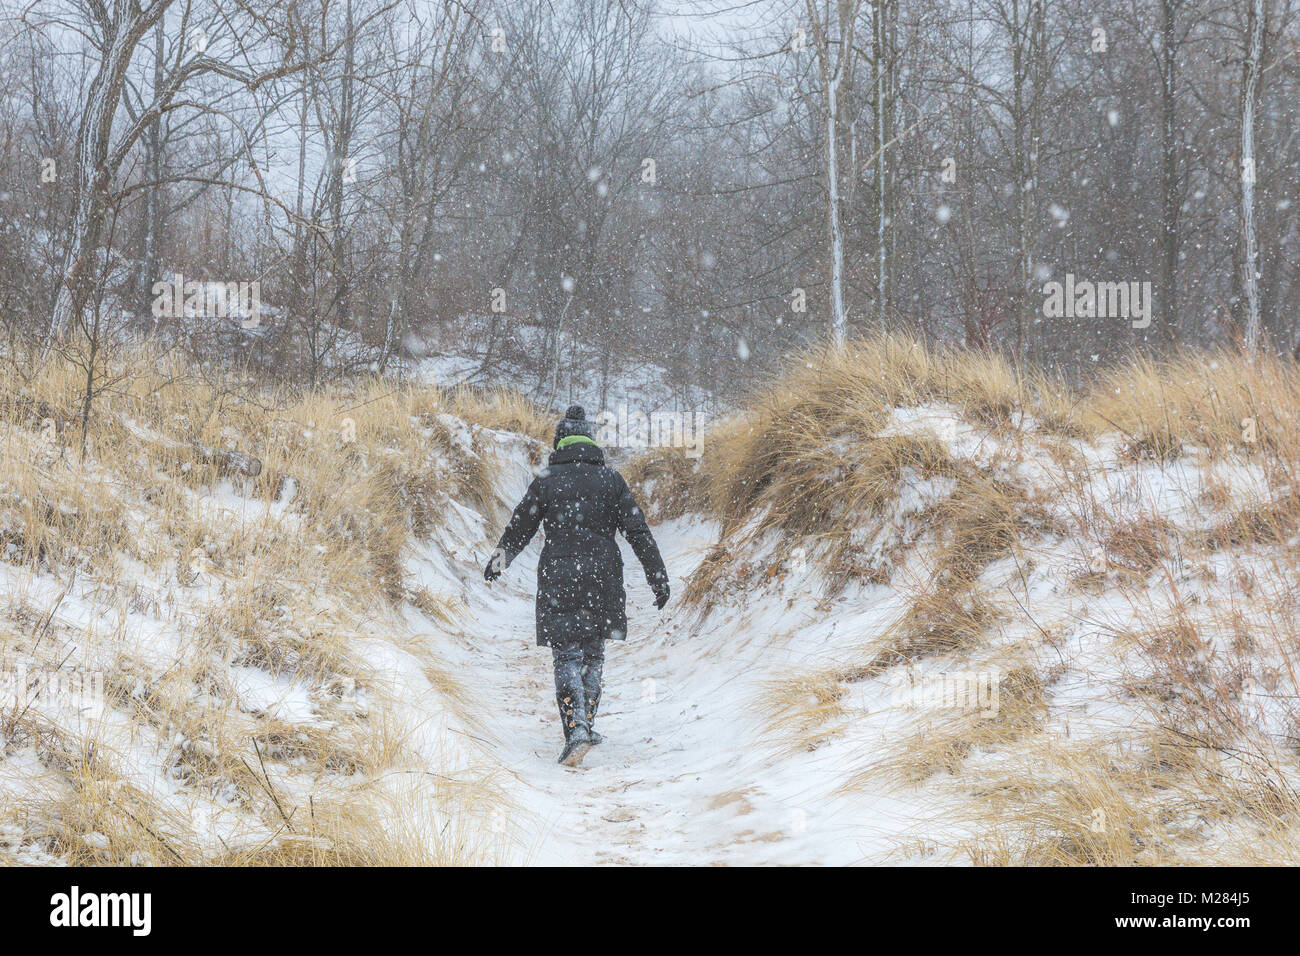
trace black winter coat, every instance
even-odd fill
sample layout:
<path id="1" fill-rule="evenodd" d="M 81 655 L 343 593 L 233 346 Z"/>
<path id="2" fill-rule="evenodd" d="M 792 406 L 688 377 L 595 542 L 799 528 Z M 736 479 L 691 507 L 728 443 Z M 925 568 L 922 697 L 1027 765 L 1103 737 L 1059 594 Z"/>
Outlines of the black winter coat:
<path id="1" fill-rule="evenodd" d="M 651 587 L 668 580 L 665 565 L 644 516 L 620 473 L 605 465 L 602 450 L 594 444 L 576 443 L 554 452 L 513 513 L 499 543 L 508 566 L 527 545 L 540 525 L 544 524 L 545 542 L 539 563 L 536 614 L 537 645 L 546 646 L 558 639 L 591 639 L 598 634 L 607 639 L 625 639 L 627 627 L 622 557 L 614 534 L 621 529 L 643 567 Z"/>

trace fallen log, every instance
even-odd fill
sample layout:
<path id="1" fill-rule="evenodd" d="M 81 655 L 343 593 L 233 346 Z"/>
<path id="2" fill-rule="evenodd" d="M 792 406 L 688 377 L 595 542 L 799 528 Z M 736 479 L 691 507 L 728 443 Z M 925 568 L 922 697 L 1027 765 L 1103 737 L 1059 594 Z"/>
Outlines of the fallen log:
<path id="1" fill-rule="evenodd" d="M 39 429 L 45 421 L 52 420 L 59 423 L 61 417 L 53 407 L 45 400 L 36 398 L 29 395 L 20 395 L 14 399 L 6 400 L 5 404 L 15 407 L 18 413 L 13 417 L 26 427 L 33 429 Z"/>
<path id="2" fill-rule="evenodd" d="M 219 475 L 230 477 L 238 476 L 255 477 L 262 473 L 262 463 L 259 458 L 240 451 L 205 445 L 197 440 L 181 441 L 162 436 L 148 428 L 128 419 L 118 418 L 119 422 L 138 440 L 179 452 L 185 452 L 202 463 L 215 465 Z"/>
<path id="3" fill-rule="evenodd" d="M 248 454 L 235 450 L 222 449 L 204 445 L 196 441 L 191 441 L 191 447 L 196 457 L 202 462 L 215 465 L 219 474 L 225 476 L 235 476 L 256 477 L 261 473 L 262 467 L 261 460 Z"/>

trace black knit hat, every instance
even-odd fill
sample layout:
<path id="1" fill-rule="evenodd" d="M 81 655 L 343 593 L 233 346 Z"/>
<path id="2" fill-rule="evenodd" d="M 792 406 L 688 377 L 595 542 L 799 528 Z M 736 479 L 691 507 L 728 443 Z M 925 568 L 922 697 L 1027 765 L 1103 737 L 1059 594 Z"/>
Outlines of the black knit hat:
<path id="1" fill-rule="evenodd" d="M 563 419 L 559 422 L 556 428 L 553 446 L 558 447 L 560 440 L 573 435 L 582 435 L 595 440 L 595 425 L 587 421 L 583 407 L 579 405 L 573 405 L 568 408 Z"/>

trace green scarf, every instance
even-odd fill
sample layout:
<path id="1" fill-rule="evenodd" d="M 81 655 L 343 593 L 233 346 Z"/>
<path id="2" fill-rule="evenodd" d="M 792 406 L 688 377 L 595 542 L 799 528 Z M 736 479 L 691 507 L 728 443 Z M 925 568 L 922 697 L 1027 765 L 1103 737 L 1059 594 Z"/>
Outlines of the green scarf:
<path id="1" fill-rule="evenodd" d="M 598 444 L 591 438 L 584 435 L 570 435 L 560 440 L 557 445 L 557 450 L 563 449 L 570 445 L 577 444 L 589 444 L 595 446 Z"/>

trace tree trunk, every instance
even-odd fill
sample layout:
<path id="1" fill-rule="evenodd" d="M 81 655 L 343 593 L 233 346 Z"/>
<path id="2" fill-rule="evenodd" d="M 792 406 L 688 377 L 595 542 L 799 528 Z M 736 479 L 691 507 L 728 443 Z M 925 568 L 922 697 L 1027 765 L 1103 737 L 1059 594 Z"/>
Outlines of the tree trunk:
<path id="1" fill-rule="evenodd" d="M 877 0 L 873 7 L 872 21 L 873 35 L 873 54 L 875 61 L 874 94 L 875 131 L 874 186 L 876 206 L 876 303 L 878 320 L 882 327 L 886 324 L 892 297 L 891 282 L 891 258 L 889 254 L 893 200 L 887 145 L 893 135 L 893 52 L 890 17 L 894 8 L 887 0 Z"/>
<path id="2" fill-rule="evenodd" d="M 345 8 L 345 27 L 346 31 L 339 124 L 335 144 L 335 167 L 331 210 L 335 283 L 336 317 L 337 327 L 344 327 L 350 319 L 350 285 L 347 232 L 343 223 L 344 180 L 351 168 L 350 152 L 355 118 L 354 100 L 355 38 L 352 0 L 347 0 Z"/>
<path id="3" fill-rule="evenodd" d="M 837 345 L 847 340 L 848 326 L 843 294 L 844 246 L 840 209 L 839 142 L 838 133 L 840 88 L 843 83 L 851 84 L 854 28 L 858 10 L 858 0 L 838 0 L 836 11 L 839 28 L 838 52 L 833 61 L 830 35 L 832 24 L 829 8 L 824 22 L 819 18 L 814 0 L 806 0 L 806 9 L 813 32 L 820 76 L 826 95 L 826 119 L 825 138 L 827 189 L 827 217 L 830 261 L 831 337 Z"/>
<path id="4" fill-rule="evenodd" d="M 1177 85 L 1176 58 L 1176 14 L 1177 0 L 1162 0 L 1162 41 L 1160 69 L 1162 100 L 1162 169 L 1161 264 L 1160 282 L 1161 298 L 1163 306 L 1156 333 L 1162 344 L 1168 348 L 1177 339 L 1178 321 L 1179 196 L 1178 173 L 1179 160 L 1175 110 Z"/>
<path id="5" fill-rule="evenodd" d="M 1013 144 L 1013 169 L 1015 177 L 1017 248 L 1017 283 L 1015 333 L 1015 355 L 1018 361 L 1024 357 L 1024 340 L 1030 276 L 1029 254 L 1029 212 L 1027 208 L 1027 181 L 1028 169 L 1026 139 L 1026 64 L 1027 54 L 1020 33 L 1019 2 L 1012 2 L 1012 22 Z"/>
<path id="6" fill-rule="evenodd" d="M 62 277 L 45 339 L 45 352 L 69 328 L 74 318 L 82 314 L 90 298 L 97 270 L 97 257 L 104 226 L 109 188 L 114 171 L 108 166 L 113 122 L 120 103 L 126 74 L 135 51 L 143 36 L 159 21 L 172 0 L 158 0 L 143 10 L 134 0 L 114 0 L 111 14 L 105 21 L 106 29 L 99 67 L 91 83 L 78 134 L 76 179 L 77 194 L 70 232 L 70 243 L 64 259 Z"/>
<path id="7" fill-rule="evenodd" d="M 1255 121 L 1261 65 L 1264 21 L 1264 0 L 1250 0 L 1247 22 L 1247 55 L 1245 64 L 1241 116 L 1241 150 L 1242 162 L 1241 217 L 1244 251 L 1242 267 L 1242 280 L 1245 303 L 1244 347 L 1249 354 L 1258 350 L 1260 319 L 1258 284 L 1258 257 L 1255 215 Z"/>
<path id="8" fill-rule="evenodd" d="M 843 259 L 843 242 L 839 210 L 839 196 L 838 147 L 836 125 L 840 73 L 838 69 L 827 84 L 827 114 L 826 137 L 828 192 L 828 225 L 830 241 L 831 271 L 832 336 L 836 344 L 841 344 L 847 339 L 847 320 L 842 293 Z"/>

